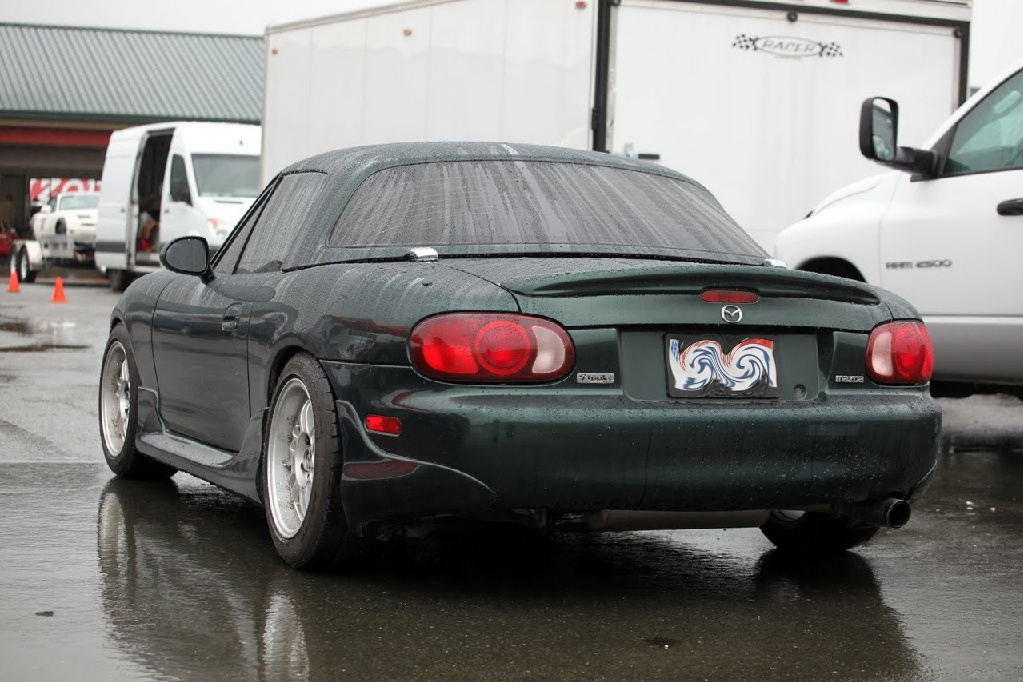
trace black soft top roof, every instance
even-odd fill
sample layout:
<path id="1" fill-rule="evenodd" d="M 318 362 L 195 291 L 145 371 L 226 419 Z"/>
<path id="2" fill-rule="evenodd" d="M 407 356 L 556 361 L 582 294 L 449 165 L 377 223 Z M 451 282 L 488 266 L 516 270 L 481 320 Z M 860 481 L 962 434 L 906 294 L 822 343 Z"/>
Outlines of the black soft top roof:
<path id="1" fill-rule="evenodd" d="M 290 165 L 281 172 L 319 171 L 340 179 L 347 177 L 358 182 L 378 170 L 395 166 L 437 162 L 490 160 L 511 161 L 541 161 L 598 165 L 649 173 L 686 181 L 701 187 L 699 183 L 685 175 L 651 162 L 621 157 L 599 152 L 575 150 L 558 147 L 529 144 L 490 142 L 407 142 L 372 145 L 335 150 L 316 155 Z"/>

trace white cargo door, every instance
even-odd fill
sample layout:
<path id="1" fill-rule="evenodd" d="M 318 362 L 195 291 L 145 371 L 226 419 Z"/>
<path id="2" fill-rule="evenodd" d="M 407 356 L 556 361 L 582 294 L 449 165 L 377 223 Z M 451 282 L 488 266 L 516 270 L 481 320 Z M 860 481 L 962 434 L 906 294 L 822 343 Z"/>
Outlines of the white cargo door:
<path id="1" fill-rule="evenodd" d="M 802 10 L 733 8 L 680 2 L 623 0 L 615 15 L 612 151 L 659 154 L 662 163 L 691 176 L 708 187 L 737 221 L 768 249 L 779 231 L 803 217 L 823 197 L 840 186 L 877 172 L 875 167 L 859 155 L 857 137 L 860 104 L 867 96 L 882 95 L 896 98 L 900 104 L 900 140 L 907 144 L 924 140 L 957 106 L 959 41 L 951 28 L 813 14 Z"/>
<path id="2" fill-rule="evenodd" d="M 315 145 L 309 126 L 310 75 L 312 71 L 311 52 L 312 28 L 297 28 L 292 30 L 268 35 L 263 117 L 263 138 L 261 168 L 261 184 L 267 183 L 275 174 L 291 163 L 314 153 Z M 324 111 L 320 116 L 335 115 Z M 325 82 L 320 88 L 329 88 Z"/>
<path id="3" fill-rule="evenodd" d="M 592 61 L 596 3 L 578 5 L 572 0 L 452 0 L 343 15 L 269 31 L 264 117 L 263 182 L 291 162 L 330 149 L 389 142 L 453 140 L 538 143 L 588 149 L 594 75 Z"/>

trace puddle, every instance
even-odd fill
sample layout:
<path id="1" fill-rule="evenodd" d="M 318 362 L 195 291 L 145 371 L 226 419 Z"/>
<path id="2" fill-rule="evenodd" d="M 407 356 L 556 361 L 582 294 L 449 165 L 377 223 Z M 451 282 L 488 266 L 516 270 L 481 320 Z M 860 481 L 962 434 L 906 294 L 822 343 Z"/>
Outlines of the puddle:
<path id="1" fill-rule="evenodd" d="M 31 327 L 27 320 L 11 318 L 0 317 L 0 331 L 12 333 L 22 336 L 27 336 L 32 334 Z"/>
<path id="2" fill-rule="evenodd" d="M 0 315 L 0 352 L 40 352 L 54 350 L 79 350 L 88 349 L 92 345 L 78 343 L 76 323 L 68 321 L 35 321 L 28 319 Z M 16 337 L 13 341 L 15 345 L 8 345 L 13 339 L 3 339 L 4 334 Z M 26 342 L 35 339 L 30 343 Z"/>
<path id="3" fill-rule="evenodd" d="M 0 347 L 0 353 L 44 352 L 54 350 L 85 350 L 92 347 L 87 344 L 60 344 L 41 343 L 10 347 Z"/>

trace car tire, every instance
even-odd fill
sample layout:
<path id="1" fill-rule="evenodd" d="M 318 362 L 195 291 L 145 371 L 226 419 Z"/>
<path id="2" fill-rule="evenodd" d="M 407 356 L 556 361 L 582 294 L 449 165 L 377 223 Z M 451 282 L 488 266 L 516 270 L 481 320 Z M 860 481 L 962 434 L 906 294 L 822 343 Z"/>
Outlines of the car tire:
<path id="1" fill-rule="evenodd" d="M 131 273 L 123 270 L 107 269 L 108 284 L 111 290 L 117 292 L 121 292 L 125 291 L 132 281 Z"/>
<path id="2" fill-rule="evenodd" d="M 139 375 L 127 331 L 122 325 L 117 325 L 111 332 L 103 357 L 98 398 L 99 423 L 102 447 L 107 465 L 117 475 L 125 478 L 148 479 L 168 478 L 176 472 L 175 468 L 152 459 L 138 451 L 135 444 L 138 420 L 138 395 Z"/>
<path id="3" fill-rule="evenodd" d="M 66 227 L 65 223 L 61 220 L 56 223 L 54 229 L 54 235 L 62 235 L 66 234 Z"/>
<path id="4" fill-rule="evenodd" d="M 265 427 L 260 485 L 268 525 L 277 553 L 294 568 L 314 570 L 343 567 L 353 564 L 360 554 L 357 539 L 349 528 L 342 503 L 340 486 L 343 460 L 334 396 L 327 378 L 318 362 L 309 355 L 299 354 L 289 360 L 276 383 Z"/>
<path id="5" fill-rule="evenodd" d="M 23 283 L 33 283 L 37 274 L 30 268 L 30 264 L 26 248 L 22 247 L 11 260 L 11 267 L 12 271 L 17 273 L 19 281 Z"/>
<path id="6" fill-rule="evenodd" d="M 812 556 L 835 556 L 868 541 L 879 531 L 878 527 L 857 525 L 850 519 L 819 512 L 794 512 L 779 510 L 772 510 L 767 522 L 760 528 L 764 535 L 783 552 Z"/>

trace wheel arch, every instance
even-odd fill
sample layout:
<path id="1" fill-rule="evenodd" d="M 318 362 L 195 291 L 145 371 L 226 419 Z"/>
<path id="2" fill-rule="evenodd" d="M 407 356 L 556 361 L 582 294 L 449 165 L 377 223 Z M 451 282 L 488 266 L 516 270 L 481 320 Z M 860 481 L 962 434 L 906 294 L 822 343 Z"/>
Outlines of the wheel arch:
<path id="1" fill-rule="evenodd" d="M 815 257 L 801 263 L 796 268 L 799 270 L 807 271 L 852 279 L 858 281 L 865 282 L 866 280 L 860 269 L 850 261 L 841 257 L 828 256 L 826 257 Z"/>
<path id="2" fill-rule="evenodd" d="M 318 362 L 315 355 L 302 346 L 297 344 L 281 347 L 269 365 L 270 368 L 266 375 L 266 384 L 260 388 L 264 402 L 262 406 L 265 409 L 269 408 L 277 382 L 287 363 L 294 357 L 300 354 L 307 354 Z"/>

